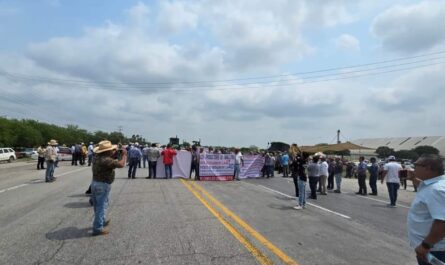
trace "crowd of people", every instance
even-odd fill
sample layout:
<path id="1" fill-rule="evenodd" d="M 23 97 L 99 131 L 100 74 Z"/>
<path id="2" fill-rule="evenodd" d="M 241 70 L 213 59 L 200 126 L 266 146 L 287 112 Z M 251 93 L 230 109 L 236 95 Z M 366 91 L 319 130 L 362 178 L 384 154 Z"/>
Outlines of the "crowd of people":
<path id="1" fill-rule="evenodd" d="M 396 162 L 395 156 L 388 156 L 386 164 L 378 164 L 376 158 L 371 158 L 369 163 L 361 156 L 356 166 L 338 157 L 328 158 L 321 154 L 305 157 L 297 145 L 293 144 L 289 150 L 275 154 L 271 152 L 263 153 L 264 165 L 260 173 L 262 177 L 273 178 L 276 171 L 284 177 L 293 177 L 298 205 L 293 208 L 299 210 L 306 208 L 306 185 L 308 181 L 310 192 L 308 198 L 316 200 L 318 195 L 328 195 L 327 191 L 331 190 L 335 193 L 341 193 L 341 186 L 343 175 L 357 178 L 358 190 L 356 194 L 361 196 L 378 195 L 377 181 L 386 182 L 390 202 L 387 207 L 396 208 L 398 191 L 402 183 L 406 187 L 406 181 L 411 180 L 417 193 L 408 215 L 408 231 L 410 243 L 415 250 L 419 265 L 425 265 L 432 258 L 445 262 L 445 212 L 443 208 L 445 201 L 445 179 L 443 162 L 441 157 L 437 155 L 423 155 L 414 164 L 414 168 L 406 167 Z M 110 223 L 110 219 L 106 219 L 109 193 L 115 177 L 115 168 L 122 168 L 128 165 L 128 179 L 135 179 L 137 168 L 148 166 L 148 179 L 157 177 L 156 171 L 158 158 L 162 157 L 166 178 L 172 178 L 172 170 L 173 158 L 177 153 L 170 144 L 163 149 L 156 144 L 142 146 L 137 143 L 127 145 L 124 149 L 123 145 L 113 145 L 110 141 L 104 140 L 95 146 L 91 142 L 88 147 L 81 143 L 72 146 L 73 155 L 72 165 L 85 165 L 85 159 L 88 158 L 88 166 L 92 166 L 92 182 L 87 193 L 91 193 L 91 202 L 94 208 L 93 236 L 109 234 L 106 228 Z M 45 182 L 51 182 L 55 181 L 54 171 L 57 164 L 58 142 L 52 138 L 46 147 L 42 146 L 37 150 L 39 158 L 36 169 L 45 169 L 42 165 L 46 162 Z M 199 180 L 199 165 L 200 155 L 205 149 L 193 145 L 189 150 L 192 155 L 189 179 L 194 172 L 195 180 Z M 244 165 L 244 158 L 239 149 L 223 150 L 234 155 L 234 165 L 233 180 L 240 180 L 239 176 L 241 169 Z M 209 148 L 207 152 L 223 154 L 222 150 L 214 150 Z M 367 185 L 366 181 L 368 174 L 371 193 L 367 193 Z"/>

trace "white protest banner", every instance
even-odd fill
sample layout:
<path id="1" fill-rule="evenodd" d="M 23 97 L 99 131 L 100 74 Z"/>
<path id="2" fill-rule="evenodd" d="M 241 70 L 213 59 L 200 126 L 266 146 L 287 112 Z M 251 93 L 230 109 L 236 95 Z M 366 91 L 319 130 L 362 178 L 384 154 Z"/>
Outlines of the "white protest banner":
<path id="1" fill-rule="evenodd" d="M 200 180 L 233 180 L 234 171 L 235 155 L 233 154 L 200 154 Z M 244 157 L 244 165 L 241 169 L 240 174 L 240 178 L 255 178 L 260 177 L 260 172 L 264 164 L 264 158 L 260 155 L 248 155 Z"/>
<path id="2" fill-rule="evenodd" d="M 191 167 L 191 161 L 192 157 L 190 152 L 183 150 L 179 150 L 181 151 L 177 151 L 177 155 L 173 157 L 172 176 L 174 178 L 189 178 Z M 163 163 L 163 157 L 161 156 L 157 161 L 157 168 L 156 166 L 157 175 L 156 173 L 157 178 L 165 178 L 165 167 Z"/>

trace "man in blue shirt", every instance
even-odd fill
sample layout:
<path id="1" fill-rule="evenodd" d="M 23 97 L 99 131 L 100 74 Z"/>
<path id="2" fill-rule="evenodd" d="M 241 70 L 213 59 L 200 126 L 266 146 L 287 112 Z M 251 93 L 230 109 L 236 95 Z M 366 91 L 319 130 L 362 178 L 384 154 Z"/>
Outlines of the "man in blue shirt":
<path id="1" fill-rule="evenodd" d="M 135 179 L 136 173 L 137 168 L 139 163 L 142 156 L 142 153 L 139 147 L 139 145 L 137 142 L 130 148 L 129 152 L 128 157 L 129 155 L 129 163 L 128 178 L 130 178 Z"/>
<path id="2" fill-rule="evenodd" d="M 415 163 L 415 167 L 414 172 L 409 172 L 408 178 L 418 185 L 418 191 L 409 211 L 407 221 L 408 235 L 410 244 L 415 250 L 419 265 L 427 265 L 427 255 L 431 254 L 440 260 L 445 262 L 445 182 L 444 167 L 441 156 L 436 155 L 422 155 Z"/>
<path id="3" fill-rule="evenodd" d="M 289 156 L 287 152 L 286 152 L 282 155 L 281 159 L 281 163 L 283 167 L 283 177 L 289 177 Z"/>

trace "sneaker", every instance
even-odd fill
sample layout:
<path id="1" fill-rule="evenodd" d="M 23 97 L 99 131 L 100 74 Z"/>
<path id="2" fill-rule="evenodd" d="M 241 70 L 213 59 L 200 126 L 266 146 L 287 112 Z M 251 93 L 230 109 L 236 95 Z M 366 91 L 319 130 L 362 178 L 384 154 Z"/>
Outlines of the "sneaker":
<path id="1" fill-rule="evenodd" d="M 108 226 L 110 224 L 111 220 L 112 219 L 107 219 L 104 223 L 104 227 Z"/>
<path id="2" fill-rule="evenodd" d="M 294 209 L 299 210 L 304 209 L 300 206 L 297 206 L 293 207 Z"/>
<path id="3" fill-rule="evenodd" d="M 104 229 L 100 231 L 94 231 L 92 234 L 92 236 L 96 236 L 105 235 L 109 234 L 109 231 L 105 229 Z"/>
<path id="4" fill-rule="evenodd" d="M 334 190 L 334 193 L 341 193 L 341 191 L 339 190 Z"/>
<path id="5" fill-rule="evenodd" d="M 368 193 L 368 195 L 378 196 L 377 195 L 377 193 Z"/>

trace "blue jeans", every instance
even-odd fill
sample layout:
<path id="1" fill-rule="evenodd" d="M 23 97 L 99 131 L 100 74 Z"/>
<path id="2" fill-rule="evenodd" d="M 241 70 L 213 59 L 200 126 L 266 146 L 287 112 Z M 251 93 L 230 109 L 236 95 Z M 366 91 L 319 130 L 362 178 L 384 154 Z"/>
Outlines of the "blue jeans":
<path id="1" fill-rule="evenodd" d="M 93 154 L 88 154 L 88 166 L 90 166 L 93 160 Z"/>
<path id="2" fill-rule="evenodd" d="M 299 204 L 301 207 L 305 206 L 306 200 L 306 181 L 298 180 L 299 196 Z"/>
<path id="3" fill-rule="evenodd" d="M 165 174 L 166 178 L 172 178 L 172 165 L 165 165 Z"/>
<path id="4" fill-rule="evenodd" d="M 335 190 L 341 191 L 342 174 L 343 173 L 338 173 L 336 175 L 335 173 L 335 178 L 337 189 Z"/>
<path id="5" fill-rule="evenodd" d="M 93 202 L 95 217 L 94 215 L 93 228 L 93 232 L 99 232 L 103 230 L 106 215 L 108 206 L 110 189 L 111 189 L 111 185 L 104 182 L 93 181 L 91 185 L 91 197 Z"/>
<path id="6" fill-rule="evenodd" d="M 143 165 L 144 169 L 146 166 L 146 161 L 148 164 L 148 156 L 145 156 L 144 154 L 143 159 Z"/>
<path id="7" fill-rule="evenodd" d="M 54 179 L 54 173 L 55 165 L 54 161 L 51 161 L 47 160 L 46 163 L 47 167 L 46 169 L 45 180 L 46 182 L 53 181 Z"/>
<path id="8" fill-rule="evenodd" d="M 431 251 L 430 253 L 435 256 L 435 257 L 443 262 L 445 262 L 445 251 Z M 429 265 L 429 263 L 423 261 L 418 259 L 417 257 L 418 264 L 421 265 Z"/>
<path id="9" fill-rule="evenodd" d="M 239 164 L 235 164 L 234 167 L 234 179 L 239 180 L 240 169 L 240 165 Z"/>
<path id="10" fill-rule="evenodd" d="M 396 205 L 397 197 L 397 192 L 400 186 L 400 184 L 398 183 L 391 183 L 387 182 L 387 186 L 390 200 L 390 204 L 394 206 Z"/>

